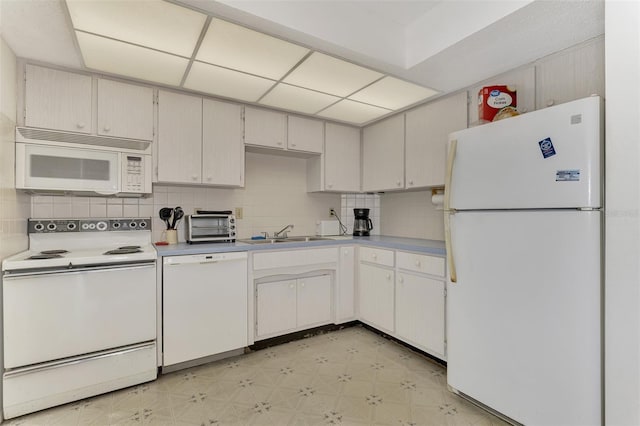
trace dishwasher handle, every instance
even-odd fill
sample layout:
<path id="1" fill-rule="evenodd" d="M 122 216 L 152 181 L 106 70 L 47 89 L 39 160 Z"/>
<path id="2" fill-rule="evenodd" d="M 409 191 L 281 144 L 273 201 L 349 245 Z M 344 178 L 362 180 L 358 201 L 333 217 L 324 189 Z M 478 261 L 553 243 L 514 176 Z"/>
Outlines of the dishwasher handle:
<path id="1" fill-rule="evenodd" d="M 163 266 L 174 266 L 194 264 L 212 264 L 222 262 L 247 260 L 247 252 L 225 252 L 223 253 L 215 253 L 191 255 L 182 255 L 166 257 L 163 260 Z"/>

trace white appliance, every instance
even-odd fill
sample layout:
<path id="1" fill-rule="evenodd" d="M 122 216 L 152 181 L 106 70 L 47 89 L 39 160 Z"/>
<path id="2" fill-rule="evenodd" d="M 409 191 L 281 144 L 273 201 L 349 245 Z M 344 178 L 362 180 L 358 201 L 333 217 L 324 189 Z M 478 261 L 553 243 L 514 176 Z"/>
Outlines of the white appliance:
<path id="1" fill-rule="evenodd" d="M 600 425 L 602 421 L 602 340 L 601 284 L 602 266 L 602 114 L 600 97 L 591 97 L 450 134 L 445 205 L 445 229 L 450 278 L 447 287 L 447 328 L 448 384 L 455 391 L 519 423 L 534 425 Z"/>
<path id="2" fill-rule="evenodd" d="M 87 135 L 80 135 L 17 127 L 16 132 L 16 188 L 25 190 L 32 193 L 76 193 L 80 195 L 89 195 L 137 197 L 152 193 L 151 158 L 150 148 L 146 142 L 134 141 Z"/>
<path id="3" fill-rule="evenodd" d="M 163 257 L 163 370 L 168 372 L 167 367 L 178 364 L 197 360 L 226 352 L 243 348 L 248 345 L 248 319 L 247 252 L 231 252 Z"/>
<path id="4" fill-rule="evenodd" d="M 321 220 L 316 222 L 316 236 L 336 236 L 341 235 L 341 233 L 339 221 L 335 220 Z"/>
<path id="5" fill-rule="evenodd" d="M 4 368 L 2 377 L 4 418 L 11 418 L 46 408 L 155 379 L 157 375 L 156 325 L 156 253 L 151 243 L 150 219 L 29 219 L 29 250 L 6 259 L 2 262 L 3 280 L 3 325 Z"/>

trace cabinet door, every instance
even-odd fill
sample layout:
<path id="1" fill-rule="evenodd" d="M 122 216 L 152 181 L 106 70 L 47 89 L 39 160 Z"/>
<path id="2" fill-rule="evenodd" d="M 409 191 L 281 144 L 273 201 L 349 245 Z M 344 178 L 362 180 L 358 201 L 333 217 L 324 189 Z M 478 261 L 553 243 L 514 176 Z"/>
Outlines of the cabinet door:
<path id="1" fill-rule="evenodd" d="M 324 123 L 319 120 L 315 120 L 294 116 L 288 116 L 287 123 L 287 148 L 291 150 L 308 152 L 320 154 L 323 152 L 324 130 Z"/>
<path id="2" fill-rule="evenodd" d="M 364 192 L 369 192 L 404 189 L 404 114 L 400 114 L 367 127 L 363 131 L 363 181 L 362 188 Z"/>
<path id="3" fill-rule="evenodd" d="M 393 270 L 387 269 L 365 264 L 360 264 L 359 269 L 359 313 L 360 319 L 377 328 L 393 333 L 394 327 L 394 274 Z"/>
<path id="4" fill-rule="evenodd" d="M 180 94 L 172 92 L 159 91 L 158 126 L 158 182 L 187 183 L 201 183 L 202 122 L 202 98 Z"/>
<path id="5" fill-rule="evenodd" d="M 129 84 L 103 79 L 98 79 L 98 124 L 97 133 L 100 135 L 153 141 L 153 88 Z"/>
<path id="6" fill-rule="evenodd" d="M 163 266 L 163 365 L 170 365 L 245 347 L 247 343 L 247 264 L 246 259 L 213 263 L 194 263 Z"/>
<path id="7" fill-rule="evenodd" d="M 300 328 L 324 324 L 331 322 L 331 275 L 323 275 L 320 276 L 297 279 L 297 327 Z"/>
<path id="8" fill-rule="evenodd" d="M 90 133 L 92 129 L 92 80 L 90 76 L 55 70 L 27 64 L 26 69 L 25 104 L 25 126 L 83 133 Z"/>
<path id="9" fill-rule="evenodd" d="M 265 336 L 295 329 L 297 320 L 296 309 L 296 280 L 288 280 L 266 283 L 257 284 L 257 305 L 256 310 L 257 332 L 257 336 Z"/>
<path id="10" fill-rule="evenodd" d="M 336 323 L 340 323 L 351 320 L 355 318 L 355 247 L 339 247 L 339 256 L 336 285 Z"/>
<path id="11" fill-rule="evenodd" d="M 399 272 L 396 286 L 395 324 L 398 337 L 417 347 L 440 357 L 444 357 L 445 323 L 445 309 L 444 282 L 417 275 Z"/>
<path id="12" fill-rule="evenodd" d="M 245 144 L 267 147 L 271 148 L 284 149 L 286 145 L 286 115 L 282 113 L 249 107 L 245 107 Z"/>
<path id="13" fill-rule="evenodd" d="M 598 94 L 604 97 L 604 78 L 605 74 L 604 63 L 604 38 L 599 38 L 582 45 L 556 54 L 542 60 L 536 65 L 536 105 L 538 109 Z"/>
<path id="14" fill-rule="evenodd" d="M 243 131 L 242 124 L 242 109 L 240 105 L 204 99 L 203 104 L 202 164 L 202 182 L 206 184 L 244 187 L 244 147 L 242 135 Z"/>
<path id="15" fill-rule="evenodd" d="M 325 190 L 329 191 L 356 192 L 360 192 L 360 129 L 348 126 L 330 123 L 326 123 L 325 130 L 325 149 L 324 156 L 325 178 Z"/>
<path id="16" fill-rule="evenodd" d="M 405 183 L 407 189 L 438 186 L 443 186 L 445 179 L 446 147 L 449 133 L 466 128 L 467 124 L 467 93 L 463 92 L 431 103 L 406 113 L 406 136 L 405 155 L 406 179 Z"/>

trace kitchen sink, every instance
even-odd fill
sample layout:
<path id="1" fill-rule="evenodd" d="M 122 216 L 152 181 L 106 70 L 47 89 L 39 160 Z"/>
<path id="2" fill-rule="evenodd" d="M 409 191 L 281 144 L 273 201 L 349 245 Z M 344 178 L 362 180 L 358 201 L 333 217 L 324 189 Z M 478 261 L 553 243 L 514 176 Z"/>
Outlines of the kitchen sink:
<path id="1" fill-rule="evenodd" d="M 295 236 L 297 237 L 277 238 L 258 239 L 256 240 L 249 239 L 237 240 L 240 242 L 250 244 L 273 244 L 277 243 L 298 242 L 323 241 L 321 240 L 332 240 L 332 238 L 328 238 L 315 236 Z"/>

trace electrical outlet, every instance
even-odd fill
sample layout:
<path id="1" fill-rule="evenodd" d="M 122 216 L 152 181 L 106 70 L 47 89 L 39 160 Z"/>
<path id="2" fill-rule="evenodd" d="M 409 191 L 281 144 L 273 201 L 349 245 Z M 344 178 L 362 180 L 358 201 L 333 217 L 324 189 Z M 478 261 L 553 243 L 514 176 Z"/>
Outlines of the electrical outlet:
<path id="1" fill-rule="evenodd" d="M 242 219 L 243 217 L 243 208 L 241 207 L 236 207 L 235 210 L 235 215 L 236 219 Z"/>
<path id="2" fill-rule="evenodd" d="M 335 210 L 334 208 L 330 208 L 329 212 L 330 216 L 334 216 L 335 214 Z"/>

